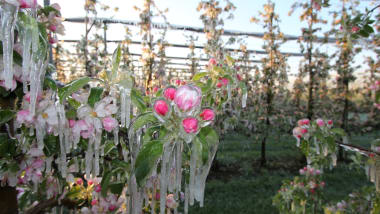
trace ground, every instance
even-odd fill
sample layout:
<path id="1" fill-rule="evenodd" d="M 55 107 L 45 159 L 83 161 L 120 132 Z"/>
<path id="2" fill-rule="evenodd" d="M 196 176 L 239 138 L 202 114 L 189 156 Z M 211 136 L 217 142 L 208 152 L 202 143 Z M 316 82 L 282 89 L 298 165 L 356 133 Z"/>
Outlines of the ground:
<path id="1" fill-rule="evenodd" d="M 267 147 L 267 155 L 268 163 L 265 169 L 259 169 L 260 147 L 259 140 L 255 140 L 255 137 L 247 137 L 241 134 L 233 133 L 224 137 L 220 145 L 216 159 L 218 165 L 213 167 L 206 184 L 205 201 L 203 209 L 197 204 L 191 208 L 189 213 L 200 214 L 242 214 L 249 213 L 268 214 L 277 213 L 277 210 L 272 205 L 272 199 L 285 179 L 291 179 L 298 174 L 298 170 L 303 167 L 302 156 L 299 150 L 295 145 L 295 138 L 286 134 L 272 136 L 269 140 Z M 369 183 L 364 171 L 355 169 L 350 169 L 349 163 L 339 162 L 337 167 L 330 171 L 326 171 L 324 174 L 326 197 L 326 201 L 337 202 L 341 200 L 354 190 L 366 185 L 374 185 Z M 357 135 L 350 137 L 350 143 L 369 148 L 371 141 L 376 138 L 380 138 L 380 132 L 361 135 Z"/>

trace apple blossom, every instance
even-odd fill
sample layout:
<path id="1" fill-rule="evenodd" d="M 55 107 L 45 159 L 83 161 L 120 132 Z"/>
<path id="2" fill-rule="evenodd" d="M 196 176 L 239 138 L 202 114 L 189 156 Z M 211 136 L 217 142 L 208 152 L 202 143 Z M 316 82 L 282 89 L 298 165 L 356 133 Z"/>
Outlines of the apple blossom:
<path id="1" fill-rule="evenodd" d="M 30 110 L 22 110 L 17 113 L 16 120 L 18 124 L 22 124 L 24 123 L 29 124 L 33 122 L 33 117 L 29 111 Z"/>
<path id="2" fill-rule="evenodd" d="M 198 121 L 197 119 L 192 117 L 189 117 L 187 118 L 182 121 L 182 125 L 186 133 L 196 133 L 198 129 Z"/>
<path id="3" fill-rule="evenodd" d="M 103 118 L 103 126 L 106 131 L 110 132 L 117 127 L 118 123 L 119 122 L 115 119 L 111 117 L 105 117 L 107 118 Z"/>
<path id="4" fill-rule="evenodd" d="M 175 95 L 174 101 L 178 108 L 183 111 L 188 111 L 194 108 L 195 107 L 200 105 L 202 96 L 200 89 L 196 86 L 190 85 L 186 85 L 178 88 Z"/>
<path id="5" fill-rule="evenodd" d="M 166 206 L 171 209 L 172 209 L 176 208 L 178 204 L 176 202 L 174 198 L 174 195 L 173 194 L 169 194 L 168 196 L 167 194 L 166 201 Z"/>
<path id="6" fill-rule="evenodd" d="M 94 187 L 94 191 L 98 193 L 101 191 L 101 187 L 100 184 L 98 184 Z"/>

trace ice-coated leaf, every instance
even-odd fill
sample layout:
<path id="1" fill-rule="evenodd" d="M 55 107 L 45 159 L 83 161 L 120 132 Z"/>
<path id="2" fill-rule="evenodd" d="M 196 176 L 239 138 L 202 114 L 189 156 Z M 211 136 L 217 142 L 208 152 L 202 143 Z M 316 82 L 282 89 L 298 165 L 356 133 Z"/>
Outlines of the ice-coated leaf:
<path id="1" fill-rule="evenodd" d="M 208 75 L 210 73 L 208 72 L 199 72 L 195 74 L 192 79 L 194 81 L 198 81 L 202 78 Z"/>
<path id="2" fill-rule="evenodd" d="M 211 146 L 218 143 L 219 142 L 219 138 L 216 132 L 213 128 L 206 126 L 208 127 L 203 127 L 196 137 L 194 142 L 196 143 L 200 143 L 201 145 L 201 152 L 200 154 L 202 158 L 203 163 L 206 163 L 208 159 L 208 157 L 209 151 Z"/>
<path id="3" fill-rule="evenodd" d="M 143 147 L 139 153 L 136 160 L 135 171 L 136 180 L 138 185 L 141 186 L 143 185 L 146 179 L 150 174 L 155 166 L 157 161 L 161 156 L 163 152 L 163 146 L 164 142 L 162 141 L 155 140 L 155 141 L 148 142 L 147 144 L 143 146 Z"/>
<path id="4" fill-rule="evenodd" d="M 143 98 L 139 92 L 137 90 L 133 89 L 132 88 L 131 94 L 131 98 L 132 102 L 134 105 L 135 106 L 141 111 L 139 112 L 145 112 L 147 108 L 146 104 Z"/>
<path id="5" fill-rule="evenodd" d="M 88 98 L 88 104 L 92 107 L 94 107 L 95 103 L 101 100 L 102 97 L 101 97 L 103 93 L 103 88 L 97 87 L 93 87 L 95 88 L 91 88 L 90 94 Z"/>
<path id="6" fill-rule="evenodd" d="M 46 76 L 44 80 L 44 86 L 51 89 L 55 91 L 57 90 L 57 86 L 54 80 L 50 77 Z"/>
<path id="7" fill-rule="evenodd" d="M 10 110 L 0 110 L 0 126 L 3 125 L 3 124 L 8 122 L 14 118 L 16 114 L 14 114 L 16 113 Z"/>
<path id="8" fill-rule="evenodd" d="M 73 93 L 77 91 L 83 87 L 91 81 L 91 78 L 89 77 L 82 77 L 82 78 L 75 80 L 68 84 L 64 87 L 59 89 L 58 91 L 58 95 L 61 103 L 69 96 Z"/>
<path id="9" fill-rule="evenodd" d="M 137 130 L 141 128 L 145 125 L 149 123 L 153 123 L 157 121 L 157 119 L 154 115 L 153 112 L 147 112 L 140 115 L 135 119 L 131 125 L 131 127 L 133 130 Z"/>
<path id="10" fill-rule="evenodd" d="M 121 59 L 121 51 L 120 44 L 116 49 L 113 54 L 112 68 L 111 73 L 107 72 L 107 77 L 109 81 L 112 81 L 116 79 L 117 75 L 117 71 L 118 71 Z"/>

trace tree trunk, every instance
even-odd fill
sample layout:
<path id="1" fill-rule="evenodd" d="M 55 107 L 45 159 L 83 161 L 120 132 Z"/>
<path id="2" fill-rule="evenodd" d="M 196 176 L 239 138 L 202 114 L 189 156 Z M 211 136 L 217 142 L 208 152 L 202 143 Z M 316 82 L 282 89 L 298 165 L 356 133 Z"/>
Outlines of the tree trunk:
<path id="1" fill-rule="evenodd" d="M 7 186 L 3 187 L 0 187 L 0 214 L 17 214 L 18 212 L 17 192 L 16 188 L 14 187 Z"/>

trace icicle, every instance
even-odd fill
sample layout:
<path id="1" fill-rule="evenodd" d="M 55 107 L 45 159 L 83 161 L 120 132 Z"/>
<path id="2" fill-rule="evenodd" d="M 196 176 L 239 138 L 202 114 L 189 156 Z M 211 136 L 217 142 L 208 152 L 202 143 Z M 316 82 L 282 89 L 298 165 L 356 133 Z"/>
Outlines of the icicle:
<path id="1" fill-rule="evenodd" d="M 91 137 L 88 144 L 88 146 L 85 156 L 85 167 L 86 177 L 87 179 L 91 177 L 92 163 L 93 155 L 93 151 L 92 147 L 93 145 L 93 141 Z"/>
<path id="2" fill-rule="evenodd" d="M 191 206 L 194 205 L 194 201 L 195 195 L 194 197 L 195 184 L 195 180 L 196 166 L 197 150 L 195 144 L 193 143 L 191 151 L 190 166 L 190 170 L 189 187 L 189 194 L 190 200 L 189 202 Z"/>
<path id="3" fill-rule="evenodd" d="M 35 128 L 36 128 L 36 135 L 38 148 L 42 150 L 44 147 L 44 137 L 46 133 L 45 128 L 45 126 L 42 126 L 37 124 Z"/>
<path id="4" fill-rule="evenodd" d="M 181 191 L 182 172 L 182 142 L 178 142 L 176 146 L 176 180 L 176 191 L 178 195 Z"/>
<path id="5" fill-rule="evenodd" d="M 332 153 L 331 155 L 332 161 L 332 165 L 335 166 L 337 165 L 337 157 L 335 153 Z"/>
<path id="6" fill-rule="evenodd" d="M 19 7 L 6 3 L 2 5 L 1 29 L 1 36 L 3 48 L 3 59 L 4 69 L 2 73 L 2 77 L 4 80 L 5 88 L 11 89 L 13 85 L 13 74 L 14 76 L 13 67 L 13 57 L 14 35 L 14 29 L 16 24 L 18 8 Z"/>
<path id="7" fill-rule="evenodd" d="M 53 157 L 48 157 L 45 159 L 46 165 L 46 171 L 45 169 L 46 174 L 50 174 L 51 170 L 51 164 L 53 160 Z"/>
<path id="8" fill-rule="evenodd" d="M 26 30 L 24 33 L 22 44 L 23 44 L 23 54 L 22 73 L 23 89 L 24 93 L 27 93 L 28 91 L 27 84 L 28 86 L 27 82 L 29 78 L 30 67 L 31 59 L 31 52 L 30 52 L 32 44 L 32 39 L 30 35 L 29 36 L 30 30 Z"/>
<path id="9" fill-rule="evenodd" d="M 31 64 L 30 83 L 30 104 L 29 109 L 30 113 L 34 116 L 35 115 L 36 105 L 38 94 L 42 93 L 42 83 L 41 85 L 42 80 L 45 75 L 46 69 L 46 68 L 48 64 L 47 60 L 46 62 L 42 61 L 42 59 L 39 59 L 37 63 L 36 63 L 33 59 Z"/>
<path id="10" fill-rule="evenodd" d="M 247 99 L 248 93 L 246 92 L 244 92 L 242 96 L 242 108 L 246 108 Z"/>
<path id="11" fill-rule="evenodd" d="M 95 141 L 94 146 L 94 156 L 95 154 L 94 163 L 94 170 L 95 176 L 98 176 L 100 172 L 99 161 L 99 155 L 100 157 L 99 149 L 101 141 L 101 136 L 102 132 L 96 131 Z"/>
<path id="12" fill-rule="evenodd" d="M 118 125 L 113 131 L 114 139 L 114 143 L 116 147 L 119 143 L 119 130 Z"/>
<path id="13" fill-rule="evenodd" d="M 122 127 L 126 127 L 126 120 L 125 122 L 126 118 L 126 92 L 124 88 L 122 86 L 120 89 L 120 106 L 121 104 L 120 108 L 121 116 L 120 114 L 121 119 L 120 117 L 121 125 Z"/>
<path id="14" fill-rule="evenodd" d="M 170 142 L 169 142 L 165 145 L 164 146 L 164 151 L 161 164 L 160 186 L 160 214 L 165 214 L 166 198 L 168 182 L 167 171 L 168 163 L 170 158 L 171 148 Z"/>
<path id="15" fill-rule="evenodd" d="M 129 127 L 130 123 L 131 106 L 131 89 L 129 88 L 127 88 L 125 92 L 126 92 L 126 96 L 125 100 L 126 98 L 125 108 L 126 112 L 125 113 L 125 122 L 126 127 Z"/>
<path id="16" fill-rule="evenodd" d="M 190 196 L 189 192 L 189 188 L 187 185 L 185 188 L 185 196 L 184 209 L 184 213 L 187 214 L 188 214 L 189 198 L 189 194 Z"/>
<path id="17" fill-rule="evenodd" d="M 228 100 L 232 99 L 231 98 L 231 85 L 229 84 L 228 83 L 227 88 Z"/>
<path id="18" fill-rule="evenodd" d="M 121 87 L 120 91 L 121 91 L 120 97 L 121 103 L 121 110 L 120 108 L 121 114 L 121 126 L 124 127 L 128 127 L 130 123 L 131 104 L 131 90 L 132 89 L 128 88 Z"/>

